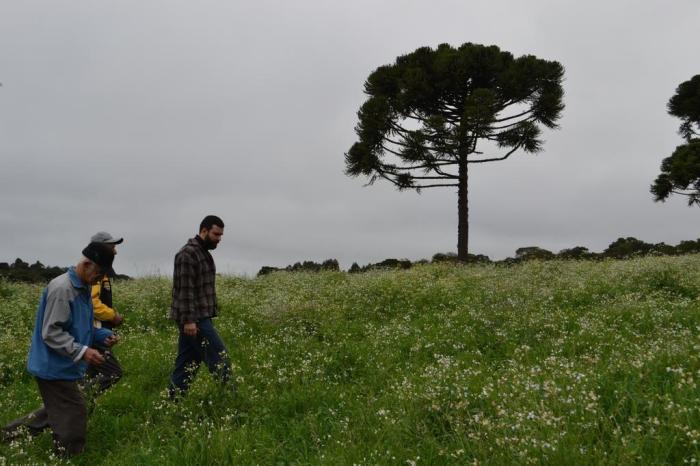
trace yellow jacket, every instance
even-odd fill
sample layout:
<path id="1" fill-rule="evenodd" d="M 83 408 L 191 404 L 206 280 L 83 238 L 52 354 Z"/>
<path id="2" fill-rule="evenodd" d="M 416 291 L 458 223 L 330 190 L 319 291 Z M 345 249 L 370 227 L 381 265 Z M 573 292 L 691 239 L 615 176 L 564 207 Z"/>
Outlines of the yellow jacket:
<path id="1" fill-rule="evenodd" d="M 111 283 L 106 274 L 100 280 L 100 282 L 92 286 L 91 293 L 94 311 L 94 321 L 95 327 L 101 327 L 101 321 L 112 321 L 116 315 L 116 311 L 101 300 L 101 294 L 103 289 L 108 292 L 111 298 Z"/>

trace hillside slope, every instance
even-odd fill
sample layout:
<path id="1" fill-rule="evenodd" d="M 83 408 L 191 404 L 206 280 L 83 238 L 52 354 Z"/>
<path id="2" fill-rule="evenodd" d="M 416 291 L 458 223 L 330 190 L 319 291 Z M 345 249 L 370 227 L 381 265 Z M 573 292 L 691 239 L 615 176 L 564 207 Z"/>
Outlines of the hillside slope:
<path id="1" fill-rule="evenodd" d="M 221 276 L 218 281 L 220 314 L 215 322 L 232 355 L 238 386 L 237 395 L 223 393 L 203 367 L 189 396 L 178 405 L 166 401 L 165 389 L 175 355 L 176 330 L 166 317 L 169 304 L 169 279 L 147 278 L 115 283 L 115 305 L 126 317 L 121 344 L 115 350 L 126 371 L 122 381 L 100 399 L 90 418 L 87 450 L 74 464 L 523 464 L 637 464 L 690 462 L 700 457 L 700 390 L 695 379 L 700 375 L 700 255 L 597 262 L 532 262 L 511 267 L 427 265 L 407 270 L 352 275 L 344 273 L 278 273 L 255 280 Z M 40 287 L 0 282 L 0 391 L 0 421 L 4 423 L 39 404 L 37 389 L 24 367 Z M 49 433 L 0 446 L 0 464 L 52 462 Z"/>

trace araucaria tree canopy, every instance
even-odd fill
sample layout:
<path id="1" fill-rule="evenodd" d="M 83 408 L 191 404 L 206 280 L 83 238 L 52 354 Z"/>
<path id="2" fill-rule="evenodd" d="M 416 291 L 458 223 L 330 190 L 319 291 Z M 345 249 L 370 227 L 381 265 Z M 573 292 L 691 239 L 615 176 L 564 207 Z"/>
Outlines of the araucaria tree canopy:
<path id="1" fill-rule="evenodd" d="M 663 160 L 661 166 L 661 172 L 651 187 L 651 191 L 656 201 L 665 201 L 672 193 L 687 197 L 689 206 L 694 204 L 700 206 L 700 139 L 694 136 L 700 136 L 700 74 L 679 85 L 674 96 L 668 101 L 668 113 L 681 119 L 679 132 L 686 140 L 686 144 L 677 147 L 672 155 Z"/>
<path id="2" fill-rule="evenodd" d="M 379 67 L 367 78 L 364 91 L 369 97 L 359 110 L 356 131 L 359 138 L 345 155 L 346 173 L 351 176 L 366 175 L 370 183 L 383 178 L 401 189 L 420 189 L 438 187 L 456 187 L 458 192 L 458 258 L 468 260 L 468 165 L 505 160 L 517 151 L 535 153 L 542 149 L 541 126 L 554 129 L 564 107 L 562 86 L 563 66 L 555 61 L 548 61 L 529 55 L 514 58 L 512 54 L 497 47 L 466 43 L 456 49 L 445 43 L 434 49 L 424 47 L 397 58 L 394 64 Z"/>
<path id="3" fill-rule="evenodd" d="M 700 75 L 696 75 L 688 81 L 684 82 L 677 87 L 676 94 L 668 101 L 668 113 L 683 120 L 678 131 L 688 142 L 695 136 L 700 136 Z"/>

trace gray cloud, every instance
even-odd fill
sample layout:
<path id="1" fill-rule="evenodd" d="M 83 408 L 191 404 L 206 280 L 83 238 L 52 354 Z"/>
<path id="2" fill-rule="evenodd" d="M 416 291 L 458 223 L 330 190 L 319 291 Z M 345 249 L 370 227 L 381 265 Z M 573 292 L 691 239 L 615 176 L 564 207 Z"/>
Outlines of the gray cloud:
<path id="1" fill-rule="evenodd" d="M 419 46 L 471 42 L 497 45 L 517 55 L 530 54 L 559 61 L 566 67 L 566 108 L 559 131 L 546 131 L 545 151 L 537 156 L 520 155 L 502 163 L 474 168 L 470 180 L 471 250 L 498 258 L 513 254 L 517 247 L 535 245 L 555 250 L 580 244 L 599 251 L 621 235 L 671 243 L 699 237 L 700 217 L 679 198 L 655 205 L 648 191 L 662 160 L 681 142 L 675 121 L 665 113 L 665 105 L 677 85 L 698 73 L 700 9 L 696 1 L 602 2 L 373 1 L 325 2 L 317 0 L 240 2 L 14 2 L 0 16 L 0 185 L 0 261 L 19 257 L 58 266 L 72 263 L 92 232 L 103 229 L 125 236 L 116 267 L 129 274 L 170 273 L 172 257 L 207 213 L 219 213 L 227 223 L 224 240 L 215 254 L 220 271 L 253 274 L 263 265 L 284 265 L 298 260 L 338 258 L 344 267 L 392 257 L 421 258 L 456 248 L 456 194 L 450 190 L 400 193 L 381 183 L 365 188 L 366 180 L 345 177 L 343 155 L 355 139 L 356 112 L 364 100 L 361 87 L 370 71 Z"/>

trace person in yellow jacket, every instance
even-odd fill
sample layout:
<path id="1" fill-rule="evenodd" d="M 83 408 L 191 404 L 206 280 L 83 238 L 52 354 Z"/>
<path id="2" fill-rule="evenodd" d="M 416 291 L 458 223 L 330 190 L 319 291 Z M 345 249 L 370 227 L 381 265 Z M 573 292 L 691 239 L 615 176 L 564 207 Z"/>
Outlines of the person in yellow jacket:
<path id="1" fill-rule="evenodd" d="M 123 323 L 123 317 L 113 307 L 111 279 L 106 273 L 92 288 L 91 292 L 94 314 L 94 326 L 99 328 L 103 327 L 111 330 Z M 98 366 L 89 366 L 86 375 L 86 382 L 95 395 L 103 392 L 116 383 L 122 377 L 123 371 L 119 362 L 108 346 L 100 345 L 93 346 L 104 356 L 105 362 Z M 123 238 L 115 238 L 107 232 L 101 231 L 91 237 L 91 242 L 111 246 L 116 256 L 116 245 L 123 243 Z"/>
<path id="2" fill-rule="evenodd" d="M 95 327 L 99 328 L 103 327 L 110 328 L 118 327 L 123 321 L 123 316 L 114 309 L 112 303 L 111 280 L 107 275 L 104 275 L 97 284 L 93 285 L 92 290 L 92 299 L 94 311 L 94 323 Z"/>

